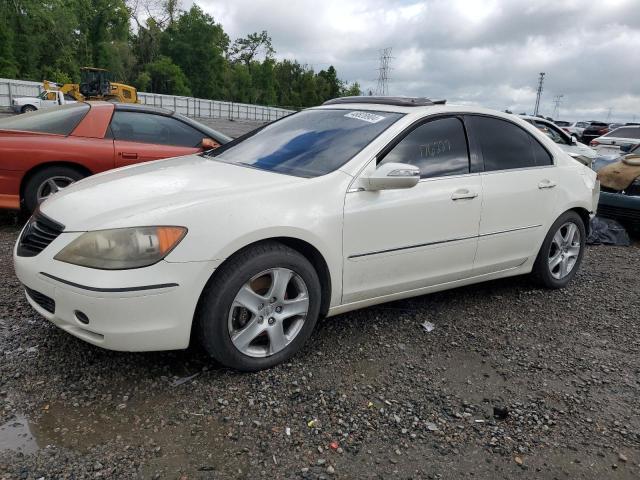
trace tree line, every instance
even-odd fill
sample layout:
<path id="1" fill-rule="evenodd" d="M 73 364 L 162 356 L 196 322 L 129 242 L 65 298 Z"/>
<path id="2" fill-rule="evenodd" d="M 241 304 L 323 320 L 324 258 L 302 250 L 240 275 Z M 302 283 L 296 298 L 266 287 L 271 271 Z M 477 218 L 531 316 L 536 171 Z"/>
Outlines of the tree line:
<path id="1" fill-rule="evenodd" d="M 334 66 L 319 71 L 293 60 L 277 60 L 270 36 L 265 30 L 232 41 L 218 22 L 194 3 L 186 12 L 180 8 L 177 0 L 27 0 L 0 0 L 0 77 L 40 81 L 45 79 L 60 83 L 78 82 L 82 65 L 104 68 L 112 72 L 112 79 L 133 85 L 141 91 L 294 108 L 302 108 L 317 105 L 328 99 L 340 96 L 361 94 L 358 82 L 350 84 L 339 79 Z"/>

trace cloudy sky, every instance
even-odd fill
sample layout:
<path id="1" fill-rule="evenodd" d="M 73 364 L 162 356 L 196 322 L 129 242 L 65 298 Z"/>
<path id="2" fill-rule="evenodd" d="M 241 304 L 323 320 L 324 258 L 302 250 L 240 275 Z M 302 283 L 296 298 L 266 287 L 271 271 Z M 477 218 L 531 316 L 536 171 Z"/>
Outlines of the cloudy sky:
<path id="1" fill-rule="evenodd" d="M 451 103 L 480 105 L 503 110 L 507 108 L 517 113 L 533 111 L 539 72 L 546 72 L 540 113 L 551 116 L 554 112 L 553 98 L 557 95 L 563 95 L 559 118 L 573 120 L 608 119 L 617 121 L 640 121 L 640 0 L 435 0 L 423 1 L 401 0 L 195 0 L 199 5 L 221 23 L 232 39 L 255 31 L 268 30 L 279 58 L 294 58 L 319 70 L 333 64 L 344 81 L 358 81 L 365 91 L 376 88 L 379 49 L 392 47 L 389 93 L 395 95 L 412 95 L 448 99 Z"/>

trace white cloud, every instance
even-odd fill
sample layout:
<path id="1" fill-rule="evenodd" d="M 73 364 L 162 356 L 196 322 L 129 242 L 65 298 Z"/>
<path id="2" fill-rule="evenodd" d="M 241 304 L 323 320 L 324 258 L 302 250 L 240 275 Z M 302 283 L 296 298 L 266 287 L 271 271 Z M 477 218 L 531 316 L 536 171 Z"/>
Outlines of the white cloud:
<path id="1" fill-rule="evenodd" d="M 561 117 L 575 119 L 607 118 L 608 108 L 612 108 L 612 120 L 640 120 L 640 65 L 638 51 L 640 44 L 640 6 L 637 0 L 600 0 L 592 4 L 579 0 L 434 0 L 424 1 L 402 0 L 196 0 L 199 5 L 221 23 L 232 39 L 255 31 L 268 30 L 279 57 L 294 58 L 319 70 L 334 64 L 341 79 L 359 82 L 365 90 L 376 88 L 378 49 L 393 47 L 389 89 L 391 94 L 432 96 L 458 103 L 472 103 L 493 108 L 532 112 L 538 73 L 546 71 L 544 92 L 541 104 L 543 114 L 552 115 L 554 95 L 564 94 Z"/>

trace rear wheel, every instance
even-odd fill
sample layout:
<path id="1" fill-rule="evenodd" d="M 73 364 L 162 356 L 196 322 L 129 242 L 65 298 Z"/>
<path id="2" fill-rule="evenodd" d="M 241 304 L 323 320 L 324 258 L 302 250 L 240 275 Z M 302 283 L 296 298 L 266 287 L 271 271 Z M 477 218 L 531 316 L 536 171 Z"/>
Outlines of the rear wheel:
<path id="1" fill-rule="evenodd" d="M 586 238 L 586 230 L 582 219 L 574 210 L 565 213 L 556 220 L 549 231 L 543 243 L 535 262 L 532 273 L 539 283 L 549 288 L 564 288 L 576 274 L 583 257 Z"/>
<path id="2" fill-rule="evenodd" d="M 208 353 L 223 365 L 243 371 L 255 371 L 271 367 L 292 357 L 304 344 L 311 335 L 319 314 L 320 306 L 321 288 L 317 273 L 309 261 L 295 250 L 276 242 L 269 242 L 243 250 L 231 258 L 218 270 L 203 292 L 196 315 L 196 333 Z"/>
<path id="3" fill-rule="evenodd" d="M 76 169 L 66 166 L 53 166 L 41 170 L 34 174 L 28 181 L 24 190 L 24 204 L 29 213 L 33 212 L 39 204 L 51 195 L 79 180 L 85 177 L 83 173 Z"/>

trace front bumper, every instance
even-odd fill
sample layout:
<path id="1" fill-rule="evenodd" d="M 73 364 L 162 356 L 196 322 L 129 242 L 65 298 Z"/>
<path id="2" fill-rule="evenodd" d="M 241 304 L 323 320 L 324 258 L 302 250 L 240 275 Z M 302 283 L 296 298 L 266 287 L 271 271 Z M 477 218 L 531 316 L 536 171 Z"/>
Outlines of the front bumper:
<path id="1" fill-rule="evenodd" d="M 86 268 L 53 260 L 53 256 L 64 246 L 77 237 L 79 233 L 63 233 L 39 254 L 33 257 L 20 257 L 14 252 L 14 263 L 17 276 L 26 288 L 28 301 L 37 312 L 63 330 L 85 341 L 107 349 L 125 351 L 144 351 L 182 349 L 188 346 L 195 309 L 201 292 L 215 268 L 213 262 L 197 262 L 175 263 L 163 261 L 149 267 L 129 270 L 111 271 Z"/>

